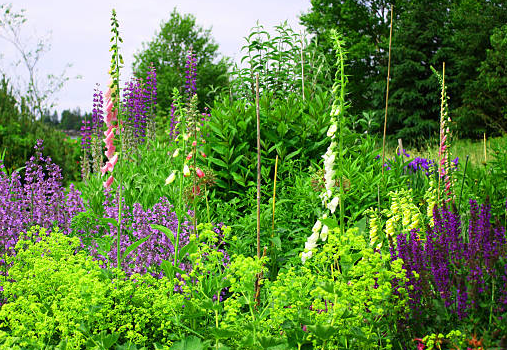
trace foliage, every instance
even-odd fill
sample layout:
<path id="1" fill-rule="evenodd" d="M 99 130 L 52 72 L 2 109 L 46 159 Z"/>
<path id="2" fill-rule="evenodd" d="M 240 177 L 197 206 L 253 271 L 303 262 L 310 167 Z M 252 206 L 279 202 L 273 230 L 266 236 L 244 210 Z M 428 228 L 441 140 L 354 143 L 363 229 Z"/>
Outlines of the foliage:
<path id="1" fill-rule="evenodd" d="M 470 137 L 485 129 L 497 133 L 498 129 L 492 128 L 481 119 L 474 118 L 472 99 L 477 106 L 492 106 L 488 95 L 474 95 L 475 88 L 482 89 L 479 85 L 488 86 L 486 81 L 475 82 L 479 75 L 478 69 L 486 59 L 487 51 L 493 48 L 487 39 L 507 21 L 507 10 L 501 1 L 447 1 L 395 1 L 390 3 L 383 0 L 368 1 L 356 0 L 313 0 L 311 10 L 301 17 L 302 23 L 318 38 L 319 49 L 326 57 L 328 62 L 332 62 L 332 43 L 329 37 L 329 31 L 334 28 L 338 29 L 348 42 L 349 74 L 354 77 L 349 83 L 350 97 L 353 102 L 351 114 L 374 113 L 377 123 L 385 105 L 389 34 L 390 4 L 394 5 L 391 76 L 388 122 L 388 133 L 404 138 L 406 142 L 420 142 L 422 138 L 428 138 L 437 130 L 438 94 L 431 76 L 430 65 L 439 68 L 446 61 L 446 79 L 449 89 L 451 117 L 458 123 L 456 129 L 462 135 Z M 498 110 L 494 115 L 498 121 Z M 491 118 L 488 113 L 483 118 Z"/>
<path id="2" fill-rule="evenodd" d="M 459 111 L 463 112 L 462 120 L 470 121 L 479 119 L 487 129 L 499 131 L 503 134 L 507 133 L 507 111 L 505 107 L 507 103 L 507 68 L 506 64 L 507 60 L 507 26 L 495 29 L 491 37 L 491 44 L 492 48 L 487 50 L 486 57 L 477 68 L 478 72 L 477 78 L 468 82 L 463 95 L 463 106 Z M 486 128 L 482 129 L 486 132 Z"/>
<path id="3" fill-rule="evenodd" d="M 315 34 L 319 49 L 325 56 L 327 61 L 333 68 L 332 75 L 340 68 L 334 65 L 335 60 L 333 49 L 333 42 L 329 34 L 331 29 L 335 29 L 343 35 L 346 41 L 349 60 L 347 64 L 347 74 L 355 78 L 349 81 L 349 97 L 353 101 L 351 113 L 355 114 L 372 109 L 371 99 L 375 98 L 371 87 L 374 82 L 381 81 L 385 82 L 385 78 L 379 76 L 378 67 L 387 65 L 385 48 L 381 45 L 389 34 L 389 6 L 390 2 L 383 0 L 370 1 L 354 0 L 311 0 L 312 7 L 309 12 L 301 16 L 301 23 L 307 27 L 309 32 Z M 394 3 L 398 9 L 398 1 Z"/>
<path id="4" fill-rule="evenodd" d="M 170 16 L 169 20 L 161 24 L 160 32 L 148 43 L 143 44 L 143 49 L 134 56 L 133 70 L 137 77 L 144 77 L 152 64 L 158 75 L 158 89 L 159 93 L 158 106 L 160 112 L 165 115 L 169 113 L 173 88 L 185 86 L 185 65 L 187 52 L 191 49 L 196 54 L 197 62 L 198 89 L 197 93 L 202 106 L 212 103 L 214 96 L 209 95 L 212 89 L 222 89 L 228 85 L 227 72 L 229 65 L 227 59 L 223 58 L 216 62 L 218 55 L 218 47 L 211 35 L 211 29 L 204 29 L 196 24 L 196 18 L 190 14 L 182 15 L 174 9 Z"/>
<path id="5" fill-rule="evenodd" d="M 289 93 L 297 94 L 305 98 L 312 98 L 317 91 L 320 84 L 324 83 L 329 77 L 328 66 L 323 55 L 318 50 L 316 46 L 309 44 L 306 35 L 302 33 L 296 34 L 286 22 L 274 27 L 275 35 L 271 36 L 260 23 L 251 29 L 250 34 L 245 38 L 246 44 L 241 48 L 245 53 L 240 63 L 247 66 L 242 68 L 235 66 L 232 72 L 231 93 L 235 98 L 243 98 L 250 101 L 255 99 L 256 80 L 255 76 L 259 73 L 259 85 L 261 91 L 270 91 L 278 98 L 282 98 Z"/>
<path id="6" fill-rule="evenodd" d="M 481 327 L 488 334 L 505 334 L 505 326 L 501 323 L 507 312 L 507 284 L 505 274 L 507 251 L 505 227 L 491 225 L 491 208 L 487 202 L 479 207 L 475 201 L 470 201 L 471 210 L 468 228 L 462 227 L 458 213 L 446 206 L 434 210 L 434 225 L 426 230 L 425 238 L 417 229 L 412 229 L 408 235 L 405 230 L 399 233 L 391 248 L 392 259 L 403 259 L 403 265 L 408 280 L 403 287 L 407 287 L 409 296 L 407 302 L 410 308 L 408 317 L 402 323 L 410 338 L 429 332 L 447 332 L 458 327 L 470 330 Z"/>
<path id="7" fill-rule="evenodd" d="M 13 264 L 10 270 L 10 280 L 2 283 L 9 302 L 0 309 L 0 318 L 3 329 L 0 334 L 0 340 L 3 344 L 3 348 L 18 346 L 39 348 L 56 345 L 70 349 L 80 349 L 86 344 L 87 348 L 96 348 L 100 343 L 112 345 L 128 345 L 132 349 L 136 345 L 152 347 L 157 339 L 168 345 L 180 329 L 170 319 L 182 306 L 183 299 L 181 295 L 161 292 L 174 290 L 172 283 L 169 279 L 158 280 L 148 275 L 134 275 L 130 278 L 121 278 L 113 283 L 95 261 L 81 249 L 78 237 L 71 238 L 54 229 L 51 234 L 47 234 L 45 229 L 34 226 L 16 246 L 17 255 L 8 261 Z M 39 241 L 33 244 L 33 238 Z"/>
<path id="8" fill-rule="evenodd" d="M 314 159 L 322 153 L 328 121 L 326 115 L 329 111 L 329 96 L 327 92 L 321 91 L 315 95 L 313 99 L 303 100 L 300 95 L 290 94 L 285 98 L 275 98 L 274 94 L 270 92 L 263 93 L 260 99 L 261 139 L 261 158 L 263 162 L 263 181 L 272 178 L 276 154 L 283 161 L 294 158 L 303 162 L 304 166 L 309 165 L 310 159 Z M 210 120 L 206 123 L 207 133 L 205 148 L 205 152 L 208 156 L 207 165 L 214 169 L 217 179 L 217 186 L 221 188 L 221 193 L 216 193 L 222 198 L 229 198 L 249 185 L 255 178 L 255 166 L 256 152 L 254 148 L 256 136 L 252 131 L 256 122 L 255 113 L 255 106 L 243 100 L 233 101 L 223 95 L 220 100 L 216 100 L 212 110 Z"/>
<path id="9" fill-rule="evenodd" d="M 39 140 L 35 148 L 36 152 L 26 164 L 23 177 L 17 171 L 10 175 L 6 174 L 0 161 L 0 232 L 2 232 L 1 254 L 5 257 L 11 255 L 21 232 L 34 225 L 38 225 L 50 230 L 56 223 L 64 232 L 69 233 L 71 220 L 78 212 L 83 211 L 83 203 L 78 191 L 71 185 L 67 192 L 61 184 L 62 178 L 60 168 L 52 162 L 49 157 L 43 157 L 42 153 L 43 149 L 41 140 Z M 7 266 L 3 260 L 3 275 L 7 275 Z"/>
<path id="10" fill-rule="evenodd" d="M 66 135 L 39 121 L 34 121 L 33 115 L 31 115 L 24 99 L 17 100 L 7 79 L 4 75 L 0 83 L 0 152 L 4 153 L 3 160 L 3 164 L 8 174 L 12 173 L 15 170 L 22 170 L 23 164 L 34 154 L 30 150 L 38 139 L 45 139 L 46 152 L 51 158 L 51 159 L 61 166 L 63 176 L 66 183 L 73 180 L 77 179 L 79 172 L 79 168 L 77 163 L 79 159 L 77 141 L 69 139 Z"/>
<path id="11" fill-rule="evenodd" d="M 41 120 L 46 111 L 51 110 L 54 106 L 54 95 L 63 88 L 65 82 L 69 80 L 66 74 L 66 69 L 59 75 L 49 74 L 43 79 L 38 70 L 38 65 L 40 60 L 44 53 L 50 50 L 50 44 L 48 38 L 36 38 L 36 42 L 32 48 L 29 39 L 23 37 L 23 27 L 27 19 L 24 14 L 25 9 L 18 12 L 12 11 L 12 4 L 0 4 L 0 38 L 12 45 L 20 58 L 18 63 L 12 65 L 15 67 L 21 63 L 26 69 L 27 81 L 23 82 L 18 75 L 17 80 L 18 86 L 16 90 L 16 97 L 19 100 L 23 99 L 31 115 L 36 119 Z M 70 67 L 68 64 L 66 68 Z"/>

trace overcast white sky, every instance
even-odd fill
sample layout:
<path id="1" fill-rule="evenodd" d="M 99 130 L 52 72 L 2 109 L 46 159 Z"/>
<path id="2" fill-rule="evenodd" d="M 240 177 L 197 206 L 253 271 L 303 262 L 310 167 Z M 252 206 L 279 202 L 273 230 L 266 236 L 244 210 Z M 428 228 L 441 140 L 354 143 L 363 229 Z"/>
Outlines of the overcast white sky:
<path id="1" fill-rule="evenodd" d="M 51 50 L 44 55 L 39 65 L 41 74 L 52 73 L 61 73 L 67 64 L 73 64 L 67 71 L 69 77 L 80 75 L 82 79 L 71 79 L 57 96 L 59 113 L 65 109 L 78 107 L 86 111 L 91 111 L 93 90 L 97 82 L 104 87 L 108 79 L 107 74 L 110 59 L 109 46 L 111 8 L 116 9 L 120 25 L 120 33 L 124 41 L 121 52 L 125 60 L 125 68 L 122 72 L 123 77 L 131 76 L 131 66 L 134 54 L 142 48 L 142 43 L 151 40 L 159 30 L 160 24 L 168 20 L 171 12 L 175 6 L 180 14 L 192 13 L 196 18 L 197 24 L 205 28 L 212 28 L 212 35 L 219 45 L 219 52 L 238 61 L 241 57 L 240 49 L 244 44 L 244 38 L 256 24 L 257 20 L 268 29 L 286 20 L 295 31 L 301 30 L 298 17 L 310 9 L 310 0 L 137 0 L 11 0 L 15 12 L 25 9 L 25 15 L 28 20 L 23 27 L 24 36 L 42 36 L 51 32 Z M 23 69 L 14 70 L 8 65 L 15 59 L 11 45 L 0 38 L 1 68 L 14 74 L 23 74 Z"/>

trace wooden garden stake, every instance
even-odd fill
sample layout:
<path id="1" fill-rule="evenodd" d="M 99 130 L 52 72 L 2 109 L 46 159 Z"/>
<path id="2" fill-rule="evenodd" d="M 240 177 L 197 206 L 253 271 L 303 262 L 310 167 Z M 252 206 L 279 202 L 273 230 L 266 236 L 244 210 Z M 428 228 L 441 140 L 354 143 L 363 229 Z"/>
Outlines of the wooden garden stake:
<path id="1" fill-rule="evenodd" d="M 274 237 L 274 233 L 275 215 L 275 207 L 276 189 L 277 171 L 278 155 L 276 155 L 275 164 L 274 182 L 273 191 L 273 198 L 272 217 L 272 238 Z"/>
<path id="2" fill-rule="evenodd" d="M 403 145 L 402 140 L 400 137 L 398 140 L 398 145 L 400 153 L 400 155 L 403 155 L 404 154 L 403 149 Z"/>
<path id="3" fill-rule="evenodd" d="M 261 255 L 260 246 L 260 193 L 261 173 L 261 169 L 260 138 L 260 118 L 259 95 L 259 75 L 257 72 L 256 79 L 256 106 L 257 128 L 257 256 L 260 260 Z"/>
<path id="4" fill-rule="evenodd" d="M 385 155 L 385 145 L 386 137 L 387 115 L 388 107 L 389 87 L 390 73 L 391 51 L 392 34 L 393 12 L 393 5 L 391 5 L 391 17 L 390 26 L 389 49 L 388 63 L 387 86 L 386 93 L 385 116 L 384 120 L 383 137 L 382 160 L 382 177 L 384 173 Z"/>
<path id="5" fill-rule="evenodd" d="M 487 163 L 487 148 L 486 137 L 486 133 L 484 133 L 484 139 L 483 137 L 484 143 L 484 163 Z"/>
<path id="6" fill-rule="evenodd" d="M 256 102 L 257 136 L 257 256 L 259 260 L 261 258 L 260 247 L 260 191 L 261 173 L 261 169 L 260 142 L 260 118 L 259 95 L 259 75 L 257 72 L 256 77 Z M 256 276 L 255 289 L 255 300 L 257 305 L 261 304 L 260 303 L 260 280 L 262 277 L 261 273 Z"/>
<path id="7" fill-rule="evenodd" d="M 301 33 L 301 53 L 300 51 L 301 57 L 301 70 L 302 88 L 302 96 L 303 100 L 305 100 L 305 96 L 304 77 L 304 66 L 303 47 L 303 33 Z M 276 166 L 275 167 L 276 169 Z M 275 178 L 276 180 L 276 177 Z"/>

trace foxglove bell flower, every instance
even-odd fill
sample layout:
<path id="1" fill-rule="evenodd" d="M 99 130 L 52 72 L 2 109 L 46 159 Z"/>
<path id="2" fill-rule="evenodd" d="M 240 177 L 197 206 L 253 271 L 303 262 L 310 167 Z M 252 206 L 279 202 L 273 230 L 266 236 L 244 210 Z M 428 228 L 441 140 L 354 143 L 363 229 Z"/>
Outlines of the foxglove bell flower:
<path id="1" fill-rule="evenodd" d="M 174 183 L 174 181 L 176 177 L 176 173 L 173 171 L 166 180 L 165 183 L 167 185 L 171 184 L 173 181 Z"/>
<path id="2" fill-rule="evenodd" d="M 114 136 L 117 129 L 113 123 L 113 122 L 117 121 L 117 117 L 118 111 L 114 106 L 114 101 L 112 100 L 113 90 L 114 89 L 112 80 L 110 80 L 109 87 L 105 94 L 106 100 L 106 111 L 107 113 L 104 119 L 108 130 L 104 133 L 105 137 L 104 141 L 106 146 L 106 150 L 105 154 L 108 159 L 106 163 L 101 169 L 102 175 L 104 175 L 108 172 L 112 173 L 119 157 L 115 153 L 116 148 L 113 143 L 114 143 Z M 114 180 L 114 178 L 111 174 L 108 179 L 103 184 L 106 189 L 110 189 L 111 186 Z"/>
<path id="3" fill-rule="evenodd" d="M 190 174 L 190 170 L 188 166 L 188 165 L 185 164 L 183 169 L 183 173 L 184 177 L 188 177 Z"/>

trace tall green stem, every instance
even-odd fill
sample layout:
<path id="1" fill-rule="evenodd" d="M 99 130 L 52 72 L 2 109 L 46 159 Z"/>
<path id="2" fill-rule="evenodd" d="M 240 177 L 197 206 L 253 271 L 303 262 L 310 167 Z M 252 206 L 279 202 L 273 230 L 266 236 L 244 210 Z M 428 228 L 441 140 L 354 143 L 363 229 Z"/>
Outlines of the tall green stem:
<path id="1" fill-rule="evenodd" d="M 177 214 L 178 218 L 178 222 L 176 238 L 176 242 L 174 248 L 174 261 L 173 266 L 176 267 L 177 263 L 178 251 L 180 234 L 181 230 L 181 225 L 183 217 L 183 197 L 182 199 L 183 191 L 184 178 L 183 171 L 185 164 L 183 162 L 179 185 L 178 207 Z M 185 138 L 186 130 L 186 120 L 184 116 L 182 111 L 180 97 L 177 90 L 175 88 L 174 93 L 174 99 L 178 106 L 180 121 L 181 132 L 183 145 L 182 150 L 184 156 L 186 153 L 186 142 Z"/>
<path id="2" fill-rule="evenodd" d="M 345 104 L 345 88 L 346 80 L 345 82 L 344 61 L 344 56 L 341 41 L 336 39 L 336 44 L 338 49 L 338 53 L 340 62 L 340 102 L 338 120 L 339 126 L 338 130 L 339 144 L 339 173 L 338 171 L 339 176 L 340 198 L 339 204 L 340 210 L 340 231 L 343 235 L 344 229 L 344 200 L 343 177 L 343 124 Z"/>

